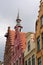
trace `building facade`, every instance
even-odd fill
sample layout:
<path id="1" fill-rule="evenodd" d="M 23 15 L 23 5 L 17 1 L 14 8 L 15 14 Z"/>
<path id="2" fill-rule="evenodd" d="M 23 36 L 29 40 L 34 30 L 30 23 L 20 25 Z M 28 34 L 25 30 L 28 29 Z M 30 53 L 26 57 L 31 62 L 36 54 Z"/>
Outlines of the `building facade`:
<path id="1" fill-rule="evenodd" d="M 14 51 L 13 52 L 14 44 L 14 40 L 15 32 L 10 29 L 10 27 L 8 27 L 8 30 L 5 36 L 6 38 L 6 42 L 4 55 L 4 65 L 11 65 L 11 61 Z"/>
<path id="2" fill-rule="evenodd" d="M 36 22 L 36 28 L 35 26 L 36 30 L 36 62 L 37 64 L 35 65 L 43 65 L 43 0 L 41 0 L 40 3 L 39 9 L 40 8 L 38 12 L 39 13 L 38 18 Z"/>
<path id="3" fill-rule="evenodd" d="M 21 30 L 23 27 L 21 25 L 21 19 L 19 17 L 19 11 L 18 13 L 16 21 L 17 24 L 16 25 L 14 28 L 16 30 L 11 30 L 9 26 L 8 29 L 8 30 L 6 34 L 5 33 L 6 41 L 5 49 L 4 58 L 4 65 L 43 65 L 43 0 L 41 0 L 40 3 L 39 9 L 40 8 L 38 12 L 39 12 L 38 18 L 36 22 L 35 29 L 36 32 L 34 33 L 30 32 L 26 33 L 21 32 Z M 36 34 L 35 35 L 35 33 L 36 33 Z"/>
<path id="4" fill-rule="evenodd" d="M 8 31 L 6 35 L 5 34 L 6 39 L 6 43 L 4 57 L 4 65 L 24 65 L 24 53 L 26 46 L 26 33 L 21 32 L 22 27 L 23 28 L 20 23 L 21 21 L 21 19 L 19 17 L 19 11 L 18 14 L 16 21 L 17 24 L 16 25 L 14 28 L 15 28 L 15 31 L 11 30 L 9 26 L 8 29 Z"/>
<path id="5" fill-rule="evenodd" d="M 35 35 L 36 34 L 30 32 L 26 34 L 26 49 L 24 53 L 24 65 L 36 65 L 36 55 L 35 44 L 36 44 Z"/>

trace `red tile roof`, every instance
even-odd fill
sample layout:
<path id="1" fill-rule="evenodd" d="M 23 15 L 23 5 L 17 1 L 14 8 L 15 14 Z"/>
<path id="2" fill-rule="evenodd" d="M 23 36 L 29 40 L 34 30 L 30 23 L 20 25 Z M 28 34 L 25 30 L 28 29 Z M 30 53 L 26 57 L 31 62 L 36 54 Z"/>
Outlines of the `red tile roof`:
<path id="1" fill-rule="evenodd" d="M 14 45 L 14 41 L 15 35 L 15 31 L 11 30 L 9 30 L 9 36 L 11 45 Z"/>
<path id="2" fill-rule="evenodd" d="M 26 33 L 20 32 L 20 34 L 21 46 L 23 50 L 23 53 L 26 47 Z M 14 45 L 15 37 L 15 33 L 16 35 L 15 31 L 11 30 L 9 30 L 9 36 L 11 45 Z"/>

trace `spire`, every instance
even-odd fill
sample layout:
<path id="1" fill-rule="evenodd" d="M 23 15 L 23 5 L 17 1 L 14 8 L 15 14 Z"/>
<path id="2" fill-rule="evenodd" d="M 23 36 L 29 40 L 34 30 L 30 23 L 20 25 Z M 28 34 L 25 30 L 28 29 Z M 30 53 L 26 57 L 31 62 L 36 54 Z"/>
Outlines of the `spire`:
<path id="1" fill-rule="evenodd" d="M 19 19 L 19 9 L 18 12 L 17 19 Z"/>
<path id="2" fill-rule="evenodd" d="M 17 17 L 16 21 L 17 23 L 15 27 L 16 30 L 21 31 L 22 27 L 23 28 L 20 23 L 21 21 L 21 19 L 19 17 L 19 9 L 18 11 Z"/>
<path id="3" fill-rule="evenodd" d="M 19 17 L 19 9 L 18 12 L 16 21 L 18 22 L 19 21 L 20 23 L 21 19 Z"/>

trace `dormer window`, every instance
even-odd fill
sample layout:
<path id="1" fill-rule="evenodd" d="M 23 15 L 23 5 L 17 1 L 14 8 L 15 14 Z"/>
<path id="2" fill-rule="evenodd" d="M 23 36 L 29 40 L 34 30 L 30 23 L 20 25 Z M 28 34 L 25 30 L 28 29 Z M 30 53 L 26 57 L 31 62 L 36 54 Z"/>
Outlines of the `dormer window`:
<path id="1" fill-rule="evenodd" d="M 41 18 L 41 25 L 43 25 L 43 15 Z"/>

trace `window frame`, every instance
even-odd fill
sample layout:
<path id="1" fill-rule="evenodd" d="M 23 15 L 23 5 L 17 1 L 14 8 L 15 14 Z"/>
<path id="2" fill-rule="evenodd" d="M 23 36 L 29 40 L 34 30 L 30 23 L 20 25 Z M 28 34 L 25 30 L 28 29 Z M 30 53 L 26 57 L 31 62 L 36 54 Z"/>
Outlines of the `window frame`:
<path id="1" fill-rule="evenodd" d="M 41 19 L 41 29 L 43 26 L 43 20 L 42 22 L 43 14 L 40 19 Z"/>
<path id="2" fill-rule="evenodd" d="M 32 58 L 32 65 L 35 65 L 35 55 L 33 53 Z"/>
<path id="3" fill-rule="evenodd" d="M 18 65 L 18 59 L 16 62 L 16 65 Z"/>
<path id="4" fill-rule="evenodd" d="M 41 17 L 41 26 L 43 26 L 43 14 Z"/>
<path id="5" fill-rule="evenodd" d="M 38 36 L 37 41 L 37 51 L 40 51 L 40 36 Z"/>
<path id="6" fill-rule="evenodd" d="M 42 41 L 42 49 L 43 47 L 43 32 L 41 33 Z"/>
<path id="7" fill-rule="evenodd" d="M 27 59 L 25 62 L 25 65 L 27 65 Z"/>
<path id="8" fill-rule="evenodd" d="M 38 65 L 40 65 L 41 62 L 41 65 L 42 65 L 41 57 L 39 57 L 38 60 Z"/>
<path id="9" fill-rule="evenodd" d="M 31 65 L 31 58 L 28 59 L 28 64 Z"/>
<path id="10" fill-rule="evenodd" d="M 15 65 L 15 63 L 13 64 Z"/>
<path id="11" fill-rule="evenodd" d="M 21 64 L 21 56 L 19 59 L 19 64 Z"/>

